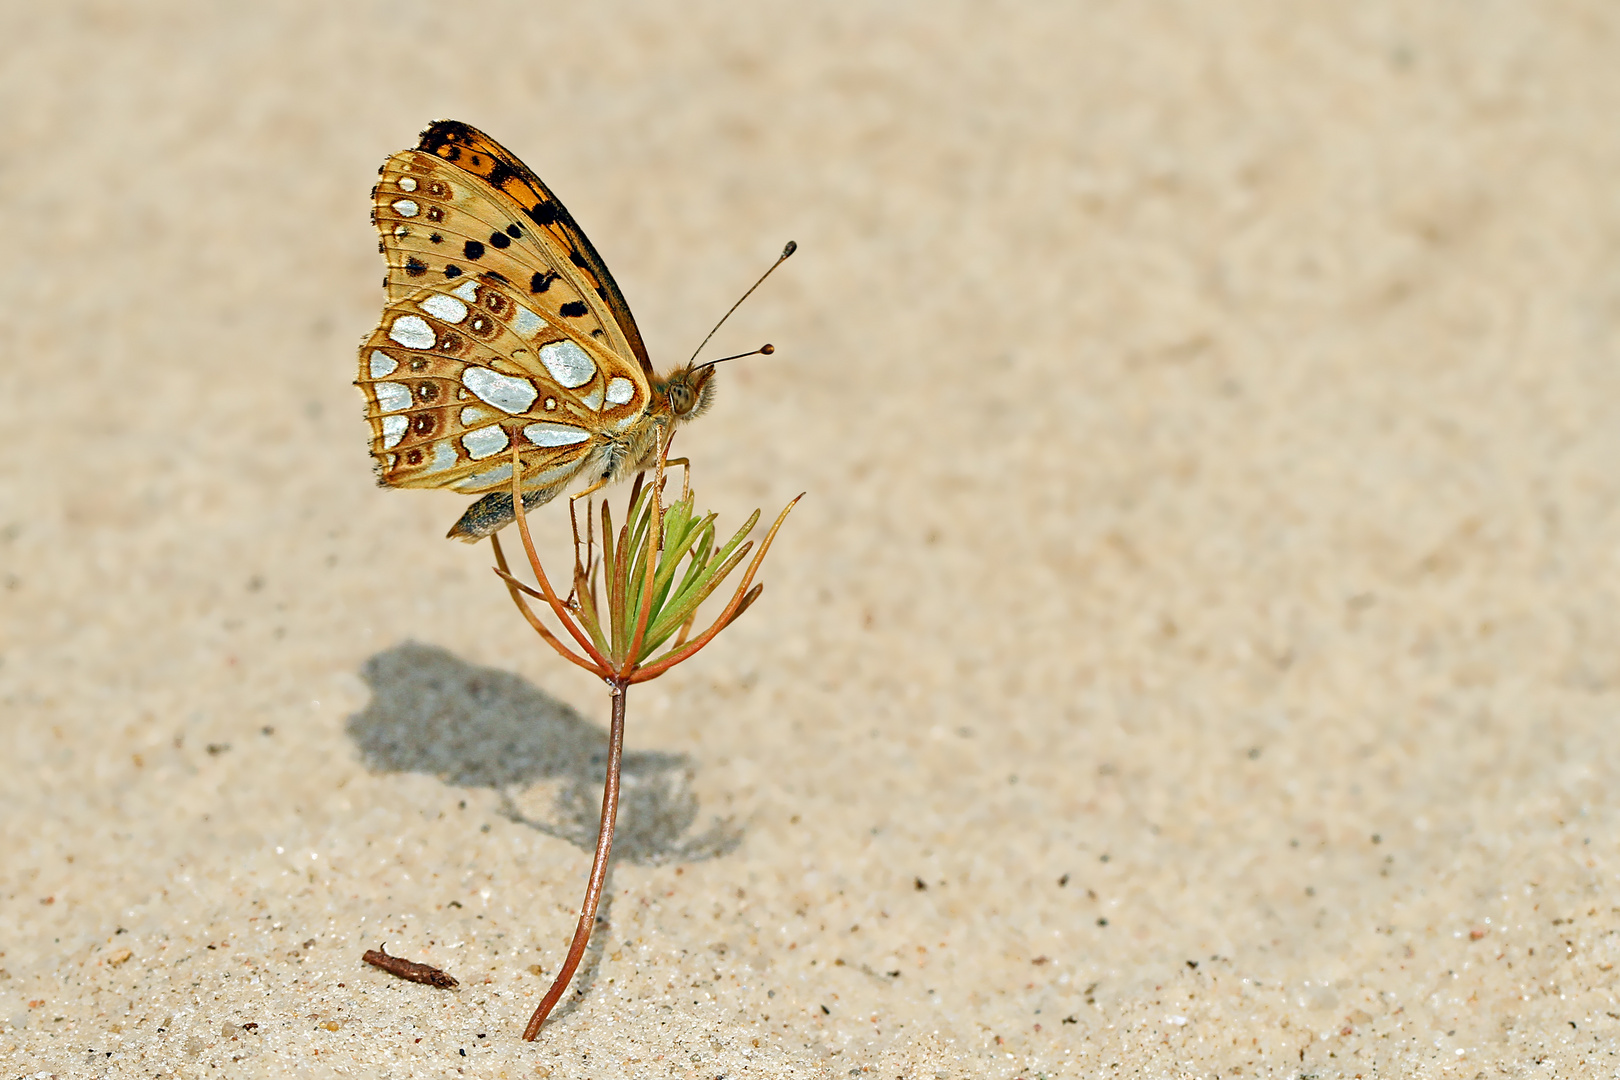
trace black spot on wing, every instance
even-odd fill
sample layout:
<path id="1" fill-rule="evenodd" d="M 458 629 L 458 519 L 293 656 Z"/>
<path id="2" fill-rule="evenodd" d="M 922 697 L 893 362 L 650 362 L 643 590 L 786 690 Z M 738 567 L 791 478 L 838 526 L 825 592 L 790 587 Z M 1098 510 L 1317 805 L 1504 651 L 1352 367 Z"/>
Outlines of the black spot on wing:
<path id="1" fill-rule="evenodd" d="M 481 258 L 485 252 L 485 247 L 481 242 L 474 240 L 467 240 L 464 244 L 463 253 L 465 258 L 471 261 L 475 261 Z"/>
<path id="2" fill-rule="evenodd" d="M 441 234 L 434 232 L 429 237 L 429 241 L 434 244 L 439 244 L 443 242 L 443 237 Z"/>
<path id="3" fill-rule="evenodd" d="M 478 137 L 479 133 L 469 125 L 463 122 L 451 120 L 440 120 L 432 123 L 420 135 L 419 150 L 434 152 L 443 145 L 469 142 Z"/>
<path id="4" fill-rule="evenodd" d="M 588 313 L 588 307 L 581 301 L 571 301 L 562 305 L 559 310 L 563 316 L 571 318 L 576 318 L 584 316 Z"/>
<path id="5" fill-rule="evenodd" d="M 444 276 L 448 279 L 453 279 L 462 275 L 463 271 L 460 267 L 453 264 L 448 264 L 444 270 Z"/>
<path id="6" fill-rule="evenodd" d="M 518 178 L 518 173 L 504 162 L 493 161 L 489 172 L 486 176 L 486 180 L 494 187 L 503 188 L 507 181 Z"/>
<path id="7" fill-rule="evenodd" d="M 490 246 L 499 249 L 504 249 L 510 246 L 511 242 L 511 238 L 501 231 L 497 231 L 490 234 L 488 242 Z"/>
<path id="8" fill-rule="evenodd" d="M 506 227 L 505 231 L 512 239 L 520 239 L 523 235 L 521 228 L 517 224 L 513 223 Z"/>
<path id="9" fill-rule="evenodd" d="M 414 277 L 418 277 L 425 273 L 428 268 L 427 264 L 413 256 L 407 259 L 404 268 L 407 276 Z"/>
<path id="10" fill-rule="evenodd" d="M 460 121 L 442 120 L 431 125 L 422 134 L 419 149 L 450 161 L 465 159 L 475 171 L 483 172 L 501 165 L 511 169 L 517 180 L 533 192 L 534 203 L 522 211 L 535 225 L 552 228 L 556 239 L 575 249 L 569 253 L 571 261 L 588 275 L 589 284 L 604 291 L 607 304 L 628 338 L 631 349 L 644 368 L 649 370 L 647 352 L 626 303 L 601 258 L 567 212 L 545 187 L 512 153 L 478 130 Z M 431 224 L 444 220 L 445 212 L 436 206 L 430 206 L 426 216 Z M 510 184 L 504 190 L 513 197 L 519 196 Z"/>
<path id="11" fill-rule="evenodd" d="M 510 284 L 509 279 L 497 271 L 488 271 L 479 275 L 482 280 L 504 284 Z"/>
<path id="12" fill-rule="evenodd" d="M 530 292 L 536 294 L 546 292 L 552 283 L 560 278 L 559 274 L 551 269 L 541 273 L 533 274 L 529 287 Z"/>

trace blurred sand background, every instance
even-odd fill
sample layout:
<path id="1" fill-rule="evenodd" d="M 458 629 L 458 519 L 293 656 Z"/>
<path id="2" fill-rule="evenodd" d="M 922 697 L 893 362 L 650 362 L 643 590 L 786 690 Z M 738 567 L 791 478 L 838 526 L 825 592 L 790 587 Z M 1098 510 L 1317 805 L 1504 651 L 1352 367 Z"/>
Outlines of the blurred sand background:
<path id="1" fill-rule="evenodd" d="M 6 250 L 0 299 L 0 709 L 6 769 L 0 873 L 0 1057 L 6 1077 L 526 1077 L 1613 1076 L 1620 1068 L 1620 749 L 1613 724 L 1620 697 L 1620 9 L 1609 3 L 554 4 L 3 4 L 0 179 Z M 567 945 L 589 859 L 608 705 L 603 690 L 542 647 L 489 573 L 490 553 L 441 539 L 466 499 L 373 486 L 354 360 L 383 300 L 367 195 L 380 162 L 441 116 L 477 124 L 525 158 L 569 206 L 614 270 L 660 367 L 676 364 L 788 238 L 802 249 L 719 336 L 726 352 L 774 341 L 777 356 L 722 368 L 717 408 L 682 435 L 701 501 L 730 522 L 808 491 L 764 569 L 764 598 L 702 657 L 631 696 L 625 826 L 605 924 L 573 995 L 535 1045 L 517 1039 Z M 456 974 L 457 993 L 402 983 L 359 962 L 378 943 Z"/>

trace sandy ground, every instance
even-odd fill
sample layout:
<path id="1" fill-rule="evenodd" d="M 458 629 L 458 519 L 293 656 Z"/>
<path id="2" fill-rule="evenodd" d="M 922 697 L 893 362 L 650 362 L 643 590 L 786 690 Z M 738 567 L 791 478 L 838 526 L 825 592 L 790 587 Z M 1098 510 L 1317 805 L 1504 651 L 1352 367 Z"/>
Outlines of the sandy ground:
<path id="1" fill-rule="evenodd" d="M 1620 355 L 1620 13 L 1611 3 L 552 4 L 31 4 L 4 4 L 0 387 L 11 404 L 0 474 L 0 714 L 7 762 L 0 869 L 0 1073 L 3 1077 L 751 1077 L 1612 1076 L 1620 1072 L 1620 742 Z M 625 827 L 604 925 L 574 993 L 536 1044 L 517 1036 L 564 951 L 586 872 L 608 705 L 602 687 L 550 654 L 514 613 L 483 548 L 443 541 L 465 498 L 374 487 L 353 368 L 382 301 L 367 194 L 379 163 L 440 116 L 476 123 L 521 154 L 563 198 L 611 265 L 661 366 L 676 364 L 787 238 L 802 250 L 716 340 L 728 352 L 773 340 L 777 356 L 723 369 L 718 407 L 684 435 L 701 502 L 730 522 L 808 491 L 766 565 L 764 598 L 704 656 L 631 696 Z M 402 982 L 359 962 L 379 943 L 459 977 L 454 993 Z M 553 507 L 536 520 L 553 543 L 567 520 Z"/>

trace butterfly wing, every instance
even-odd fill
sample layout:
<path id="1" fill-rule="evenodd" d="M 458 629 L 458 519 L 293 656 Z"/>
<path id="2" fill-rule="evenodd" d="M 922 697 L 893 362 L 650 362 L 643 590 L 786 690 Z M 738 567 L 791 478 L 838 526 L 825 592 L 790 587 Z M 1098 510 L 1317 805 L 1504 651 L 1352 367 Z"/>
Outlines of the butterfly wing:
<path id="1" fill-rule="evenodd" d="M 576 299 L 587 304 L 595 324 L 590 330 L 603 329 L 613 352 L 634 357 L 649 381 L 654 376 L 647 351 L 625 299 L 597 251 L 563 205 L 534 173 L 493 139 L 469 125 L 454 121 L 438 121 L 421 134 L 418 150 L 452 164 L 465 174 L 482 180 L 486 188 L 503 196 L 507 209 L 517 208 L 525 220 L 521 227 L 536 228 L 557 265 L 551 269 L 567 278 Z M 504 250 L 499 238 L 491 234 L 490 242 Z M 559 306 L 568 301 L 554 298 Z"/>
<path id="2" fill-rule="evenodd" d="M 475 129 L 446 120 L 427 129 L 418 148 L 389 158 L 373 196 L 373 216 L 388 263 L 387 302 L 381 322 L 361 347 L 359 384 L 366 396 L 380 481 L 396 487 L 449 487 L 472 494 L 500 489 L 510 482 L 509 454 L 515 444 L 524 463 L 525 487 L 551 498 L 611 442 L 633 428 L 646 412 L 650 396 L 644 345 L 621 295 L 598 256 L 550 191 L 520 162 Z"/>

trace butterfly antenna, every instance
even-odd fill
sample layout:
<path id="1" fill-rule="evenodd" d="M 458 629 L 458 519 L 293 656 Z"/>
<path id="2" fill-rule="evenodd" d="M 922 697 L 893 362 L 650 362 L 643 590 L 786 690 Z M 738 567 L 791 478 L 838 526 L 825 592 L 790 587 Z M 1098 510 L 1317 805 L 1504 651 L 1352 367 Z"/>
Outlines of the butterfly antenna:
<path id="1" fill-rule="evenodd" d="M 778 267 L 796 251 L 797 243 L 791 240 L 785 246 L 780 256 L 724 315 L 694 351 L 688 362 L 690 366 L 698 354 L 731 315 L 771 274 Z M 768 354 L 773 350 L 769 347 L 756 351 Z M 752 353 L 745 353 L 740 356 L 754 355 Z M 740 357 L 728 357 L 724 359 L 735 359 Z M 714 361 L 710 363 L 718 363 L 722 361 Z"/>
<path id="2" fill-rule="evenodd" d="M 713 366 L 719 363 L 755 355 L 770 355 L 774 353 L 775 349 L 773 344 L 768 343 L 752 351 L 712 360 L 696 366 L 695 370 Z"/>

